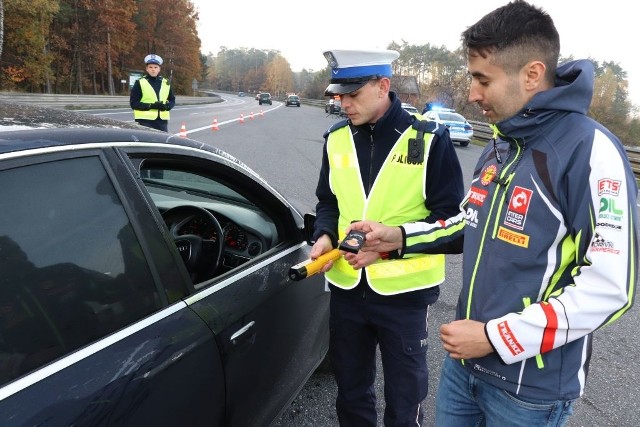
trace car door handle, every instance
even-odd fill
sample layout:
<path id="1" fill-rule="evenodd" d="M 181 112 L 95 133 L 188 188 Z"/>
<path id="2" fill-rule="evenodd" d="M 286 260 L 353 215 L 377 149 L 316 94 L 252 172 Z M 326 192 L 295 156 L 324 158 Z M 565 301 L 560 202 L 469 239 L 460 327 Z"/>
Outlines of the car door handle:
<path id="1" fill-rule="evenodd" d="M 255 325 L 255 321 L 251 321 L 233 334 L 230 339 L 231 343 L 235 345 L 240 337 L 248 331 Z"/>

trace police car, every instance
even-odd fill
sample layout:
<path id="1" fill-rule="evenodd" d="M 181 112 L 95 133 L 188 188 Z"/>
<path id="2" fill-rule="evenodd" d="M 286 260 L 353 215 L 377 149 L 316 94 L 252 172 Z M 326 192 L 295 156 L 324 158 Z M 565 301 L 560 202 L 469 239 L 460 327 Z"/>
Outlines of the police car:
<path id="1" fill-rule="evenodd" d="M 467 146 L 470 142 L 473 136 L 473 127 L 463 116 L 452 109 L 437 107 L 425 112 L 424 115 L 426 119 L 435 121 L 445 126 L 449 129 L 450 136 L 452 141 L 457 142 L 463 147 Z"/>

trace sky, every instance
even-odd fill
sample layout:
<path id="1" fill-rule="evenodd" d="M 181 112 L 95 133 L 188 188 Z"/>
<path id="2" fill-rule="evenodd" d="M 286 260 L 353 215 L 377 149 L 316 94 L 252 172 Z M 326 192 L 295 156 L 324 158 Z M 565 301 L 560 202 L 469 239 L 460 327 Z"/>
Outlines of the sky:
<path id="1" fill-rule="evenodd" d="M 401 44 L 443 46 L 452 51 L 460 47 L 460 34 L 487 13 L 505 4 L 509 0 L 487 0 L 411 1 L 353 0 L 306 2 L 299 0 L 246 0 L 237 3 L 233 1 L 191 0 L 199 14 L 198 34 L 201 40 L 203 53 L 216 55 L 220 47 L 278 50 L 289 63 L 293 71 L 310 70 L 319 71 L 328 65 L 321 52 L 333 49 L 385 49 L 390 42 Z M 559 32 L 562 57 L 572 55 L 577 59 L 590 57 L 600 62 L 609 61 L 617 62 L 627 73 L 629 84 L 629 100 L 636 106 L 640 106 L 640 57 L 636 51 L 638 38 L 637 15 L 631 11 L 632 2 L 623 0 L 529 0 L 550 14 Z"/>

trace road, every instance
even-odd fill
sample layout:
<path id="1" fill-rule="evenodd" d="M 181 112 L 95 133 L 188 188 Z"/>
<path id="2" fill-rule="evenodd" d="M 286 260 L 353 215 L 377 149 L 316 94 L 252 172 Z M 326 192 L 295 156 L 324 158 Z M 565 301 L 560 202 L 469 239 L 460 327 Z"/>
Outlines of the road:
<path id="1" fill-rule="evenodd" d="M 239 158 L 261 175 L 303 212 L 314 211 L 315 199 L 314 193 L 320 164 L 324 131 L 338 120 L 334 117 L 327 116 L 321 108 L 308 106 L 286 107 L 274 100 L 273 106 L 259 106 L 253 98 L 223 95 L 224 103 L 199 106 L 177 106 L 171 113 L 170 132 L 178 134 L 183 121 L 189 137 L 216 146 Z M 592 426 L 636 427 L 640 425 L 640 409 L 636 404 L 640 399 L 640 369 L 636 352 L 640 347 L 640 319 L 638 304 L 619 321 L 595 333 L 591 367 L 584 396 L 577 402 L 574 415 L 568 423 L 570 427 Z M 318 371 L 312 376 L 291 405 L 273 425 L 280 427 L 324 427 L 337 426 L 334 405 L 336 387 L 330 372 Z M 447 279 L 441 287 L 441 298 L 432 308 L 429 319 L 430 329 L 428 358 L 431 371 L 428 396 L 423 404 L 428 414 L 423 426 L 433 426 L 434 395 L 437 389 L 439 372 L 444 353 L 437 338 L 437 330 L 440 324 L 452 320 L 461 279 L 460 263 L 461 255 L 447 256 Z M 465 174 L 465 182 L 470 183 L 470 175 L 481 148 L 471 145 L 465 148 L 455 146 Z M 91 111 L 124 121 L 133 119 L 130 110 Z M 376 386 L 380 421 L 384 406 L 382 377 L 378 375 Z M 215 119 L 219 130 L 211 130 Z M 242 113 L 244 122 L 239 121 Z"/>

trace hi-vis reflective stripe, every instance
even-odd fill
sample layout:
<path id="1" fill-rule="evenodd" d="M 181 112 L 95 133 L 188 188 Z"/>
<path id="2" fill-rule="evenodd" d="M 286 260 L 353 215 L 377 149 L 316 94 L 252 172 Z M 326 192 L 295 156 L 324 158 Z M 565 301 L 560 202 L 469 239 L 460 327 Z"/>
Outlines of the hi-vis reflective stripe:
<path id="1" fill-rule="evenodd" d="M 356 155 L 348 154 L 333 154 L 330 158 L 330 168 L 351 168 L 356 167 L 357 163 Z"/>
<path id="2" fill-rule="evenodd" d="M 386 260 L 388 261 L 373 264 L 367 268 L 367 273 L 371 279 L 379 278 L 383 278 L 400 276 L 408 274 L 415 274 L 416 271 L 429 270 L 439 266 L 442 262 L 439 256 L 428 256 L 430 257 L 407 258 L 400 260 Z"/>

